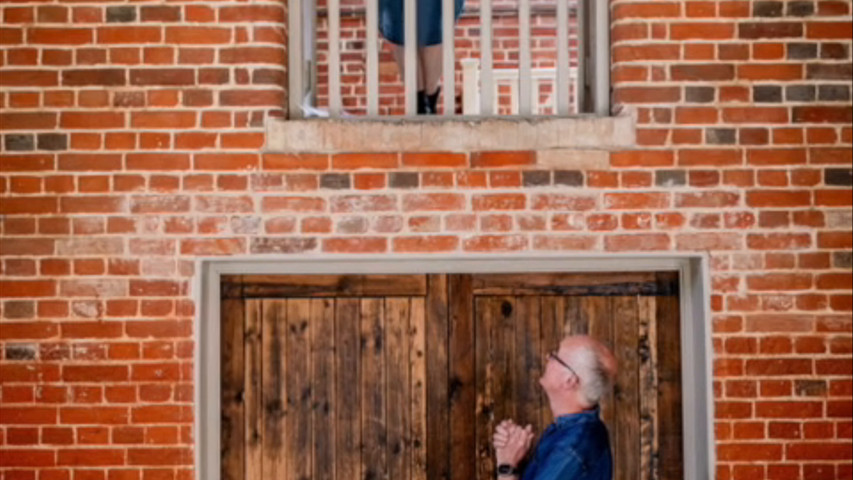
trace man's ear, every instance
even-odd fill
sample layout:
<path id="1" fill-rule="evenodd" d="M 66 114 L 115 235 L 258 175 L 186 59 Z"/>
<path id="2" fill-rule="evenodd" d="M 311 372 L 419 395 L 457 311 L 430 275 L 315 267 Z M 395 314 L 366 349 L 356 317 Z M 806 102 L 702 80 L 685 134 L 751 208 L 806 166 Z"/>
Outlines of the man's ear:
<path id="1" fill-rule="evenodd" d="M 575 375 L 567 374 L 566 381 L 562 382 L 562 386 L 565 390 L 569 391 L 577 389 L 578 384 L 578 377 Z"/>

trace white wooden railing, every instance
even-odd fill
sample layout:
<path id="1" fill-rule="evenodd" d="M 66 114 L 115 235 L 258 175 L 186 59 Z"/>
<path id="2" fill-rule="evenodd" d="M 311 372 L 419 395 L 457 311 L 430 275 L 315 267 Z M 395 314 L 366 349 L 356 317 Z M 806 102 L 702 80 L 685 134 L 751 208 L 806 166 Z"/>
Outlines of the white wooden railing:
<path id="1" fill-rule="evenodd" d="M 557 91 L 561 89 L 557 81 L 557 68 L 534 68 L 529 70 L 528 74 L 531 84 L 527 90 L 529 94 L 526 99 L 531 114 L 539 115 L 547 111 L 556 112 Z M 462 113 L 466 116 L 475 116 L 481 113 L 481 99 L 486 97 L 481 90 L 482 86 L 481 77 L 480 60 L 475 58 L 467 58 L 460 61 L 462 68 Z M 523 102 L 519 91 L 525 91 L 520 80 L 522 75 L 519 69 L 500 68 L 491 70 L 493 88 L 495 89 L 491 96 L 491 111 L 499 113 L 500 107 L 499 89 L 503 85 L 509 86 L 510 96 L 509 114 L 519 116 Z M 573 111 L 577 112 L 577 96 L 574 92 L 577 78 L 577 69 L 570 68 L 568 77 L 571 85 L 569 96 L 569 102 Z M 540 101 L 542 85 L 551 85 L 551 93 L 545 101 Z"/>
<path id="2" fill-rule="evenodd" d="M 556 67 L 548 69 L 532 68 L 530 0 L 519 0 L 519 52 L 517 69 L 493 69 L 492 9 L 491 0 L 480 0 L 480 58 L 463 60 L 464 79 L 463 98 L 465 115 L 492 116 L 498 113 L 497 87 L 501 84 L 511 84 L 513 114 L 527 116 L 540 114 L 543 110 L 539 100 L 539 87 L 544 81 L 552 84 L 552 95 L 547 106 L 549 112 L 561 116 L 589 111 L 607 115 L 609 98 L 609 40 L 604 29 L 607 25 L 607 0 L 577 0 L 578 54 L 579 68 L 570 68 L 569 15 L 569 0 L 555 0 L 557 35 Z M 305 116 L 304 100 L 316 85 L 316 60 L 312 58 L 314 38 L 312 34 L 316 11 L 315 0 L 288 0 L 290 21 L 289 108 L 291 119 Z M 341 0 L 327 0 L 328 24 L 328 116 L 337 117 L 344 115 L 341 94 Z M 379 69 L 378 0 L 365 0 L 366 62 L 365 76 L 367 117 L 377 117 L 379 113 Z M 443 50 L 442 57 L 443 115 L 455 116 L 455 93 L 454 0 L 442 0 Z M 416 116 L 416 4 L 417 0 L 403 0 L 405 37 L 404 58 L 405 116 Z M 593 75 L 598 86 L 588 86 Z M 585 95 L 589 95 L 591 101 L 584 101 Z"/>

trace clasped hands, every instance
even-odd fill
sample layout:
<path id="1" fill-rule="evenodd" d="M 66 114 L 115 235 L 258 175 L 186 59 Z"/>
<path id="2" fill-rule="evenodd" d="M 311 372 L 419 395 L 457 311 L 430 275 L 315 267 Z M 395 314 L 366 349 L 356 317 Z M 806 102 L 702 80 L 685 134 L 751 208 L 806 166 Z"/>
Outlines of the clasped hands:
<path id="1" fill-rule="evenodd" d="M 496 428 L 493 438 L 493 444 L 496 454 L 497 465 L 506 464 L 517 467 L 529 450 L 534 437 L 531 424 L 523 428 L 510 420 L 503 420 Z"/>

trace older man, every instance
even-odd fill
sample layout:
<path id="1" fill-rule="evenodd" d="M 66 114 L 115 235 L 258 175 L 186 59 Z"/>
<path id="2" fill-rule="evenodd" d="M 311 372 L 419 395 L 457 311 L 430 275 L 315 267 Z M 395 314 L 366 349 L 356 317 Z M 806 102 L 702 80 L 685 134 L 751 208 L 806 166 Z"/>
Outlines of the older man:
<path id="1" fill-rule="evenodd" d="M 493 440 L 498 466 L 498 479 L 506 480 L 612 480 L 612 460 L 607 429 L 599 417 L 598 404 L 610 387 L 616 372 L 616 359 L 606 346 L 588 336 L 569 336 L 564 339 L 556 352 L 549 353 L 539 382 L 547 395 L 555 421 L 544 432 L 533 455 L 529 457 L 522 472 L 520 467 L 530 448 L 534 436 L 530 424 L 524 428 L 507 419 L 497 427 Z"/>

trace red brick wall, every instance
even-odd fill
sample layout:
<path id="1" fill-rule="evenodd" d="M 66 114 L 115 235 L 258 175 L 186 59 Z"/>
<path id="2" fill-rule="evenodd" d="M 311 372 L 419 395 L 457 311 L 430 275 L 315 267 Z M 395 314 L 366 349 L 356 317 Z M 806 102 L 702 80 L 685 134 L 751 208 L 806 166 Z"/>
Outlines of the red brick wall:
<path id="1" fill-rule="evenodd" d="M 647 4 L 613 0 L 614 78 L 617 102 L 639 108 L 639 148 L 611 154 L 609 167 L 595 170 L 569 166 L 553 170 L 536 165 L 538 152 L 288 156 L 260 154 L 266 116 L 282 114 L 285 49 L 282 9 L 273 3 L 2 3 L 0 35 L 1 230 L 0 375 L 0 479 L 180 479 L 191 478 L 192 337 L 194 260 L 200 256 L 287 253 L 582 251 L 709 251 L 712 260 L 718 479 L 850 479 L 853 394 L 851 346 L 851 52 L 850 1 L 655 1 Z"/>

